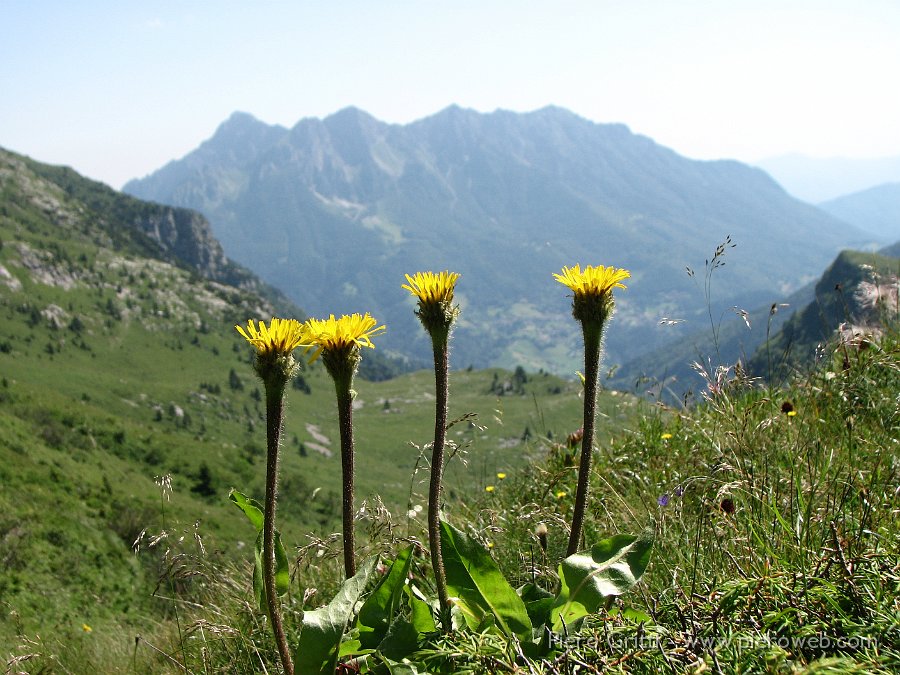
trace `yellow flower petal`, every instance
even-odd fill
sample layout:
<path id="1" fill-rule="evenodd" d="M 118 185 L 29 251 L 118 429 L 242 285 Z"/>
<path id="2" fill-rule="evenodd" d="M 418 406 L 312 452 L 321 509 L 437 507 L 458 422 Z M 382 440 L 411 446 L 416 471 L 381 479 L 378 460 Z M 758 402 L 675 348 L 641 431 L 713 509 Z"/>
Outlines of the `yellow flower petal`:
<path id="1" fill-rule="evenodd" d="M 289 354 L 296 348 L 305 344 L 307 337 L 302 325 L 296 319 L 286 319 L 272 318 L 268 327 L 264 321 L 259 321 L 259 327 L 255 326 L 253 320 L 248 320 L 246 328 L 238 325 L 235 326 L 236 330 L 250 343 L 256 348 L 259 354 L 277 353 L 282 354 Z"/>
<path id="2" fill-rule="evenodd" d="M 446 271 L 438 273 L 430 272 L 418 272 L 413 275 L 404 275 L 408 283 L 401 286 L 418 298 L 423 304 L 442 303 L 452 303 L 454 294 L 455 284 L 460 275 Z"/>
<path id="3" fill-rule="evenodd" d="M 600 296 L 610 292 L 615 288 L 627 288 L 622 282 L 631 276 L 629 271 L 621 268 L 607 267 L 602 265 L 596 266 L 587 266 L 583 271 L 578 263 L 573 267 L 563 267 L 562 274 L 553 274 L 554 278 L 574 291 L 576 295 L 595 296 Z"/>
<path id="4" fill-rule="evenodd" d="M 315 361 L 323 351 L 337 352 L 354 346 L 374 348 L 371 338 L 381 334 L 387 329 L 384 325 L 377 326 L 377 321 L 367 313 L 363 315 L 356 313 L 336 318 L 333 314 L 327 319 L 308 319 L 304 325 L 304 329 L 309 342 L 307 349 L 317 349 L 310 362 Z"/>

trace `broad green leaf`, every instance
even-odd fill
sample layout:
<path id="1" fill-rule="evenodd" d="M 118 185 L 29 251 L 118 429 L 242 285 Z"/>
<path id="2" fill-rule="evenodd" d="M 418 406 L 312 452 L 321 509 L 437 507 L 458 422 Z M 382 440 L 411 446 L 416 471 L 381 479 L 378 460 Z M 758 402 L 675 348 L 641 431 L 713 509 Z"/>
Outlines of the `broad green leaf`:
<path id="1" fill-rule="evenodd" d="M 652 531 L 647 530 L 639 537 L 628 535 L 617 535 L 594 545 L 590 552 L 580 552 L 566 558 L 559 567 L 561 590 L 552 607 L 550 620 L 554 631 L 560 632 L 564 626 L 571 624 L 589 614 L 596 612 L 607 597 L 621 595 L 633 586 L 644 572 L 649 561 L 653 539 Z"/>
<path id="2" fill-rule="evenodd" d="M 409 584 L 403 588 L 407 595 L 410 612 L 410 622 L 416 630 L 418 634 L 422 635 L 436 632 L 437 629 L 431 607 L 425 599 L 418 597 L 417 592 L 422 593 L 417 589 Z"/>
<path id="3" fill-rule="evenodd" d="M 408 656 L 418 649 L 420 639 L 420 635 L 413 624 L 409 621 L 402 617 L 397 617 L 391 624 L 384 638 L 379 645 L 378 651 L 388 659 L 399 660 Z"/>
<path id="4" fill-rule="evenodd" d="M 382 662 L 386 668 L 389 675 L 419 675 L 419 672 L 413 663 L 401 663 L 388 659 L 384 659 Z"/>
<path id="5" fill-rule="evenodd" d="M 282 596 L 288 592 L 290 585 L 290 577 L 289 566 L 285 550 L 282 542 L 280 533 L 276 531 L 275 536 L 275 583 L 277 595 Z M 261 611 L 266 612 L 265 589 L 263 579 L 263 534 L 261 530 L 257 536 L 254 554 L 253 587 L 255 597 Z"/>
<path id="6" fill-rule="evenodd" d="M 267 611 L 263 578 L 263 541 L 264 513 L 262 504 L 233 489 L 229 492 L 229 498 L 236 506 L 242 510 L 256 529 L 258 534 L 255 545 L 253 577 L 253 586 L 254 596 L 261 611 Z M 285 549 L 282 542 L 280 533 L 275 531 L 275 577 L 276 591 L 278 595 L 284 595 L 289 590 L 290 580 L 289 566 Z"/>
<path id="7" fill-rule="evenodd" d="M 361 565 L 356 575 L 344 581 L 339 591 L 329 604 L 319 609 L 305 612 L 302 621 L 302 628 L 294 657 L 295 671 L 298 675 L 331 675 L 335 672 L 342 636 L 352 616 L 353 610 L 361 595 L 374 568 L 376 560 L 374 556 Z"/>
<path id="8" fill-rule="evenodd" d="M 463 614 L 469 628 L 476 629 L 485 624 L 489 616 L 505 635 L 515 634 L 524 640 L 531 638 L 532 626 L 524 603 L 503 576 L 488 551 L 466 534 L 458 530 L 445 521 L 441 521 L 441 542 L 449 596 L 456 598 L 455 603 Z"/>
<path id="9" fill-rule="evenodd" d="M 239 491 L 232 489 L 229 494 L 229 498 L 236 506 L 242 510 L 254 526 L 258 532 L 262 531 L 264 524 L 264 513 L 263 506 L 256 501 L 248 497 Z"/>
<path id="10" fill-rule="evenodd" d="M 347 640 L 341 642 L 339 646 L 338 657 L 341 658 L 351 655 L 360 655 L 365 651 L 361 649 L 361 644 L 359 640 Z M 364 653 L 370 653 L 368 649 Z"/>
<path id="11" fill-rule="evenodd" d="M 397 559 L 392 563 L 388 572 L 383 576 L 365 602 L 360 610 L 356 624 L 359 630 L 361 643 L 364 648 L 376 648 L 385 636 L 397 611 L 408 576 L 412 558 L 413 547 L 409 546 L 398 554 Z"/>
<path id="12" fill-rule="evenodd" d="M 524 602 L 526 609 L 533 626 L 540 626 L 546 623 L 551 609 L 555 601 L 555 596 L 551 593 L 539 587 L 532 583 L 528 583 L 517 589 L 517 592 Z"/>

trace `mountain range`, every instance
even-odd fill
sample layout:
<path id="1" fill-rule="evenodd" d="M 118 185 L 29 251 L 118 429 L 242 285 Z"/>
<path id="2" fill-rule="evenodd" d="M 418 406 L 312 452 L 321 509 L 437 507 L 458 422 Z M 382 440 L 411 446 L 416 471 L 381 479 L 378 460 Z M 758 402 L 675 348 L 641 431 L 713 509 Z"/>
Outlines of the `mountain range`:
<path id="1" fill-rule="evenodd" d="M 900 181 L 875 186 L 862 191 L 842 196 L 819 204 L 819 208 L 846 222 L 854 225 L 880 238 L 893 241 L 900 238 Z"/>
<path id="2" fill-rule="evenodd" d="M 302 119 L 291 129 L 266 124 L 245 113 L 235 113 L 199 148 L 147 177 L 127 183 L 124 191 L 146 199 L 204 212 L 228 255 L 251 269 L 314 316 L 367 310 L 388 325 L 384 346 L 425 363 L 429 345 L 413 314 L 413 301 L 401 288 L 404 273 L 448 268 L 462 273 L 457 296 L 463 309 L 452 353 L 455 366 L 516 366 L 570 373 L 580 367 L 579 334 L 571 319 L 566 291 L 551 276 L 566 264 L 606 264 L 632 270 L 627 290 L 619 294 L 617 316 L 607 335 L 607 363 L 622 363 L 658 348 L 674 337 L 656 326 L 663 317 L 685 319 L 688 331 L 704 326 L 707 314 L 766 305 L 782 294 L 813 280 L 841 248 L 870 244 L 870 235 L 790 196 L 764 172 L 735 161 L 691 161 L 620 125 L 596 124 L 555 106 L 524 114 L 498 111 L 487 115 L 454 106 L 406 126 L 386 124 L 352 107 L 323 119 Z M 736 245 L 711 287 L 706 285 L 704 267 L 727 236 Z"/>

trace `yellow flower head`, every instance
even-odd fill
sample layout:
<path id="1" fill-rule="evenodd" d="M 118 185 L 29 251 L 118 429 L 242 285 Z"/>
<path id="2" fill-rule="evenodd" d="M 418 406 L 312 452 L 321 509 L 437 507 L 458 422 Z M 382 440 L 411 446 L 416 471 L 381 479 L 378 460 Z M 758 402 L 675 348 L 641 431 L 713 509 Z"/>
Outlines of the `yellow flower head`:
<path id="1" fill-rule="evenodd" d="M 308 319 L 304 326 L 309 342 L 307 350 L 315 348 L 316 350 L 310 362 L 314 361 L 325 351 L 331 353 L 339 353 L 348 351 L 354 347 L 365 347 L 374 348 L 371 338 L 382 333 L 386 330 L 385 325 L 377 326 L 377 321 L 367 313 L 363 315 L 357 313 L 336 318 L 333 314 L 327 319 Z"/>
<path id="2" fill-rule="evenodd" d="M 667 432 L 662 434 L 661 434 L 660 438 L 665 441 L 673 438 L 673 434 Z"/>
<path id="3" fill-rule="evenodd" d="M 419 299 L 416 313 L 426 330 L 431 334 L 432 338 L 444 342 L 449 338 L 450 328 L 459 313 L 459 308 L 453 306 L 455 284 L 460 275 L 454 272 L 445 271 L 440 273 L 428 272 L 417 272 L 414 276 L 404 275 L 408 283 L 401 286 Z"/>
<path id="4" fill-rule="evenodd" d="M 296 319 L 286 319 L 272 318 L 268 328 L 264 321 L 260 321 L 258 330 L 253 321 L 249 319 L 246 329 L 238 325 L 234 326 L 242 336 L 256 348 L 258 354 L 263 355 L 273 354 L 288 355 L 296 348 L 304 343 L 306 337 L 301 324 Z"/>
<path id="5" fill-rule="evenodd" d="M 460 275 L 446 271 L 438 273 L 430 272 L 417 272 L 414 276 L 404 275 L 408 283 L 401 286 L 418 298 L 422 304 L 443 303 L 451 303 L 453 299 L 455 284 Z"/>
<path id="6" fill-rule="evenodd" d="M 505 472 L 498 472 L 496 475 L 498 480 L 502 480 L 506 479 L 507 475 Z"/>
<path id="7" fill-rule="evenodd" d="M 495 486 L 493 485 L 488 485 L 485 487 L 485 491 L 491 493 L 489 492 L 494 492 L 495 488 Z"/>
<path id="8" fill-rule="evenodd" d="M 615 288 L 626 288 L 622 281 L 631 277 L 630 271 L 621 268 L 607 267 L 602 265 L 594 266 L 589 265 L 582 271 L 578 263 L 573 267 L 563 267 L 562 274 L 554 274 L 554 278 L 571 289 L 578 296 L 601 296 L 610 292 Z"/>
<path id="9" fill-rule="evenodd" d="M 630 272 L 624 269 L 604 266 L 587 266 L 583 271 L 578 263 L 573 267 L 563 267 L 561 274 L 554 274 L 555 279 L 574 291 L 573 308 L 573 317 L 583 323 L 586 330 L 591 327 L 592 339 L 599 340 L 604 325 L 614 309 L 613 288 L 626 288 L 622 281 L 630 277 Z"/>

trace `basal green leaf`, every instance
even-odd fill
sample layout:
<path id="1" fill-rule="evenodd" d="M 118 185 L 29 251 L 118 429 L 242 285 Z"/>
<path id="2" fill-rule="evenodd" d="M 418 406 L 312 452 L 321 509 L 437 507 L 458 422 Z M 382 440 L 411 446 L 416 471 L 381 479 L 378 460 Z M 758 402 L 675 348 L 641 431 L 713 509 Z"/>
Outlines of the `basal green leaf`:
<path id="1" fill-rule="evenodd" d="M 375 566 L 375 557 L 365 562 L 354 577 L 346 580 L 337 594 L 329 604 L 319 609 L 305 612 L 302 621 L 302 627 L 296 652 L 294 656 L 295 670 L 298 675 L 332 675 L 335 671 L 341 640 L 345 630 L 352 616 L 353 610 L 360 597 Z"/>
<path id="2" fill-rule="evenodd" d="M 528 583 L 517 589 L 517 592 L 524 602 L 526 609 L 533 626 L 540 626 L 546 623 L 549 616 L 549 613 L 555 602 L 555 596 L 551 593 L 539 587 L 532 583 Z"/>
<path id="3" fill-rule="evenodd" d="M 502 632 L 508 635 L 514 634 L 523 639 L 531 639 L 532 625 L 523 602 L 503 576 L 487 550 L 470 537 L 444 521 L 441 521 L 441 541 L 449 595 L 455 598 L 456 607 L 462 612 L 469 628 L 476 629 L 490 621 L 495 622 Z"/>
<path id="4" fill-rule="evenodd" d="M 644 572 L 649 561 L 653 539 L 652 531 L 647 530 L 639 537 L 628 535 L 617 535 L 595 544 L 589 552 L 580 552 L 566 558 L 559 567 L 561 590 L 553 605 L 550 618 L 553 630 L 559 632 L 565 624 L 571 624 L 589 614 L 596 612 L 607 597 L 621 595 L 633 586 Z"/>
<path id="5" fill-rule="evenodd" d="M 359 630 L 361 642 L 364 648 L 375 648 L 383 639 L 398 609 L 411 564 L 413 547 L 409 546 L 398 554 L 397 559 L 392 563 L 388 572 L 381 578 L 376 587 L 368 597 L 360 610 L 356 624 Z"/>
<path id="6" fill-rule="evenodd" d="M 420 635 L 413 624 L 403 617 L 395 617 L 379 647 L 378 651 L 388 659 L 397 660 L 403 659 L 417 650 L 420 642 Z"/>
<path id="7" fill-rule="evenodd" d="M 437 632 L 437 628 L 432 610 L 429 604 L 423 597 L 419 597 L 420 593 L 414 586 L 408 585 L 403 588 L 407 596 L 410 610 L 410 621 L 413 626 L 420 635 Z"/>

